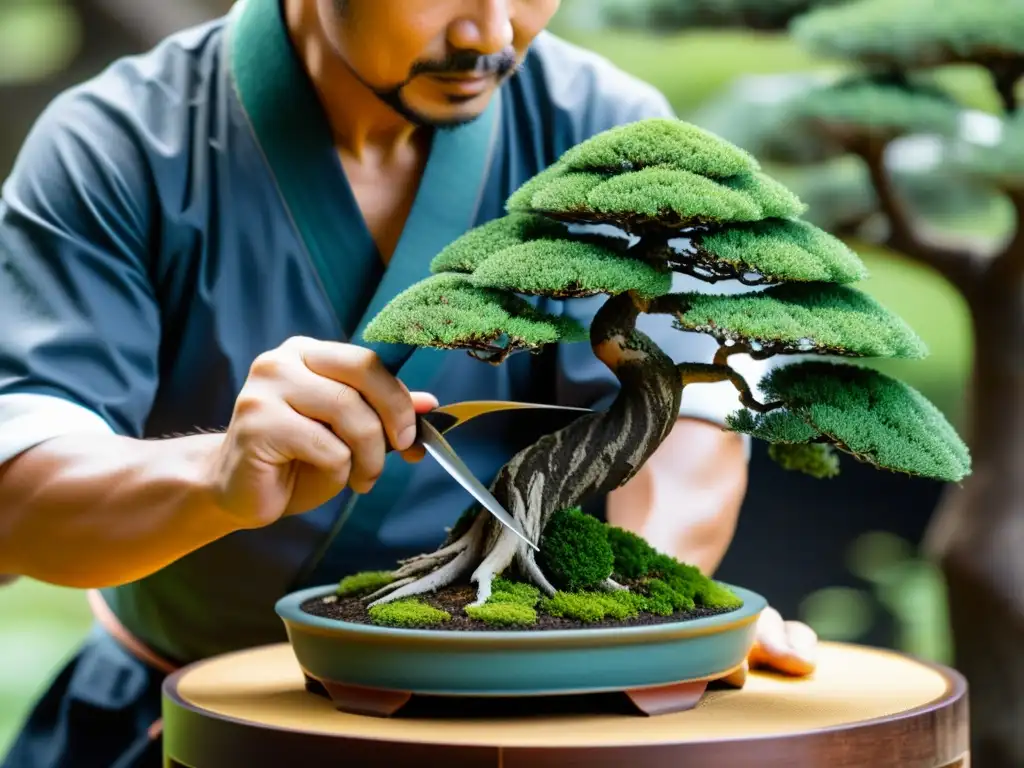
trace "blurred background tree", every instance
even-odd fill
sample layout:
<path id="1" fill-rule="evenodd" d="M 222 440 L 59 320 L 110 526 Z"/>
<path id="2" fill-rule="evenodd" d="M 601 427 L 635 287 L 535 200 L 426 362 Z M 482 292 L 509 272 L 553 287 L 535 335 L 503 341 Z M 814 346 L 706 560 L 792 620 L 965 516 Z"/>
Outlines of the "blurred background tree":
<path id="1" fill-rule="evenodd" d="M 809 0 L 661 0 L 668 11 L 690 5 L 702 15 L 652 28 L 642 18 L 609 26 L 609 8 L 597 0 L 564 0 L 551 30 L 606 57 L 664 92 L 680 116 L 716 131 L 771 161 L 812 205 L 811 217 L 850 235 L 873 275 L 862 287 L 910 322 L 932 349 L 932 356 L 909 367 L 890 360 L 877 363 L 920 389 L 960 427 L 965 423 L 966 383 L 973 352 L 969 314 L 961 294 L 941 275 L 883 246 L 871 234 L 872 189 L 865 173 L 848 157 L 838 156 L 826 167 L 814 165 L 826 150 L 806 136 L 772 129 L 788 100 L 853 69 L 850 64 L 810 51 L 782 32 L 782 19 L 812 4 Z M 919 553 L 925 526 L 943 490 L 939 484 L 879 472 L 848 463 L 839 479 L 824 482 L 783 472 L 757 444 L 752 459 L 750 488 L 736 539 L 717 576 L 758 589 L 788 617 L 808 620 L 824 637 L 902 649 L 938 661 L 950 661 L 944 582 L 933 565 Z M 117 57 L 147 49 L 167 33 L 226 11 L 231 0 L 10 0 L 0 3 L 0 101 L 6 108 L 0 127 L 0 178 L 5 175 L 30 124 L 57 91 L 85 78 Z M 24 580 L 0 592 L 0 753 L 55 666 L 75 648 L 89 627 L 83 595 Z M 955 229 L 993 231 L 1006 226 L 1006 212 L 947 182 L 931 183 L 942 170 L 929 137 L 909 137 L 902 150 L 888 158 L 902 191 L 912 194 L 915 208 Z M 941 83 L 982 116 L 999 106 L 980 73 L 955 66 L 940 73 Z M 742 9 L 744 24 L 727 12 L 729 6 Z M 640 9 L 645 0 L 621 0 L 627 8 Z"/>
<path id="2" fill-rule="evenodd" d="M 883 248 L 891 257 L 911 259 L 958 291 L 968 315 L 972 338 L 971 384 L 956 413 L 974 452 L 974 475 L 960 486 L 945 489 L 928 532 L 926 550 L 940 567 L 951 619 L 953 663 L 966 674 L 971 690 L 973 761 L 982 766 L 1024 765 L 1024 658 L 1024 562 L 1019 553 L 1024 534 L 1024 485 L 1015 479 L 1024 458 L 1024 119 L 1018 109 L 1024 69 L 1024 3 L 1011 0 L 608 0 L 601 4 L 608 24 L 622 28 L 655 30 L 659 33 L 708 26 L 777 31 L 810 55 L 837 60 L 832 71 L 787 75 L 772 82 L 746 83 L 696 112 L 692 120 L 728 137 L 770 162 L 790 168 L 788 175 L 772 168 L 806 199 L 818 224 L 865 246 Z"/>

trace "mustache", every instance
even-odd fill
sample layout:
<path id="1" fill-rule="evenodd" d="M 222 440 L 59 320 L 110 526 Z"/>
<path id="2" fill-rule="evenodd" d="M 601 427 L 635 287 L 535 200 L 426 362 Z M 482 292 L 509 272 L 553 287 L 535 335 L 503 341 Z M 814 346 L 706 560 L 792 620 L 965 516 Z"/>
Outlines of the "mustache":
<path id="1" fill-rule="evenodd" d="M 456 73 L 463 74 L 470 73 L 481 76 L 495 74 L 503 76 L 514 70 L 518 64 L 515 48 L 509 47 L 497 53 L 484 55 L 471 51 L 461 51 L 453 53 L 442 60 L 417 62 L 412 68 L 411 77 L 423 74 L 445 74 Z"/>

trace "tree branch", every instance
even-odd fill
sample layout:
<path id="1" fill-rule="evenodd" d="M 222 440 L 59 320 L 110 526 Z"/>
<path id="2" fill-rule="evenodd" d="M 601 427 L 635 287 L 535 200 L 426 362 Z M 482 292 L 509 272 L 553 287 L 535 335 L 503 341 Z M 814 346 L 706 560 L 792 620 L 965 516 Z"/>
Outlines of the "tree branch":
<path id="1" fill-rule="evenodd" d="M 915 228 L 913 218 L 894 188 L 884 162 L 885 143 L 868 140 L 850 148 L 867 164 L 872 185 L 877 196 L 881 210 L 888 220 L 890 232 L 883 244 L 935 269 L 957 287 L 967 289 L 977 276 L 982 260 L 982 255 L 969 248 L 952 248 L 927 237 Z"/>
<path id="2" fill-rule="evenodd" d="M 986 66 L 992 79 L 994 88 L 1000 99 L 1007 116 L 1015 113 L 1019 107 L 1019 102 L 1016 92 L 1017 86 L 1024 73 L 1024 69 L 1019 64 L 1013 63 L 1003 64 L 996 63 Z"/>
<path id="3" fill-rule="evenodd" d="M 1015 233 L 1001 253 L 992 262 L 989 273 L 989 278 L 1012 280 L 1019 278 L 1024 272 L 1024 190 L 1014 190 L 1006 193 L 1016 212 L 1016 228 Z"/>
<path id="4" fill-rule="evenodd" d="M 683 386 L 700 383 L 717 383 L 725 381 L 732 383 L 739 393 L 741 402 L 746 408 L 759 413 L 766 413 L 783 407 L 783 403 L 762 404 L 754 396 L 747 382 L 740 373 L 727 366 L 703 363 L 682 363 L 677 365 Z"/>

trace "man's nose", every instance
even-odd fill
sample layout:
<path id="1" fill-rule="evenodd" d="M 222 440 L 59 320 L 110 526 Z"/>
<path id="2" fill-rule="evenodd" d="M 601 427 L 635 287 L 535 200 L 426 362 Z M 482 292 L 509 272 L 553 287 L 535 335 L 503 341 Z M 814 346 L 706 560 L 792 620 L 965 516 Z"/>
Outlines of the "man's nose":
<path id="1" fill-rule="evenodd" d="M 514 38 L 512 10 L 515 0 L 475 0 L 472 11 L 467 13 L 453 24 L 449 32 L 450 44 L 457 50 L 473 50 L 485 55 L 501 52 L 513 44 Z"/>

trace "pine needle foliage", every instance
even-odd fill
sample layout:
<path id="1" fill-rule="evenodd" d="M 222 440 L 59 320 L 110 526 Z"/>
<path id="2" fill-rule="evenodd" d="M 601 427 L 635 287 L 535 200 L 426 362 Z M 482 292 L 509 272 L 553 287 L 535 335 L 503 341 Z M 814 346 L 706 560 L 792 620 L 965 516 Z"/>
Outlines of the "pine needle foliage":
<path id="1" fill-rule="evenodd" d="M 581 297 L 603 294 L 615 295 L 632 291 L 645 298 L 659 297 L 670 292 L 672 287 L 672 273 L 636 259 L 624 258 L 616 251 L 591 243 L 566 240 L 539 239 L 505 249 L 485 258 L 472 274 L 472 284 L 484 287 L 510 290 L 520 293 L 555 297 Z"/>
<path id="2" fill-rule="evenodd" d="M 569 318 L 545 314 L 536 310 L 525 300 L 507 292 L 472 285 L 471 277 L 457 273 L 441 273 L 414 285 L 397 296 L 368 324 L 365 334 L 366 340 L 425 347 L 488 349 L 505 339 L 508 346 L 519 349 L 533 349 L 561 341 L 581 341 L 587 338 L 586 330 Z"/>
<path id="3" fill-rule="evenodd" d="M 774 281 L 829 282 L 841 284 L 851 283 L 867 278 L 868 272 L 862 260 L 844 242 L 821 229 L 804 221 L 774 218 L 720 230 L 698 237 L 695 244 L 699 252 L 715 261 L 726 263 L 739 273 L 749 272 L 759 274 Z"/>
<path id="4" fill-rule="evenodd" d="M 773 370 L 761 381 L 761 389 L 770 400 L 783 403 L 786 409 L 804 421 L 838 448 L 874 466 L 912 475 L 953 482 L 961 481 L 970 472 L 970 456 L 967 448 L 939 410 L 914 388 L 875 369 L 835 362 L 811 361 L 797 363 Z M 737 431 L 766 433 L 758 424 L 766 415 L 757 415 L 741 420 L 731 419 L 730 427 Z M 757 429 L 742 429 L 750 426 L 750 418 Z M 782 425 L 782 417 L 775 418 Z"/>
<path id="5" fill-rule="evenodd" d="M 863 291 L 847 286 L 813 283 L 807 284 L 796 283 L 783 285 L 744 295 L 685 294 L 679 301 L 682 310 L 674 315 L 677 328 L 713 335 L 719 342 L 734 341 L 758 351 L 770 351 L 776 353 L 813 353 L 859 357 L 922 359 L 928 354 L 925 344 L 905 322 Z"/>

